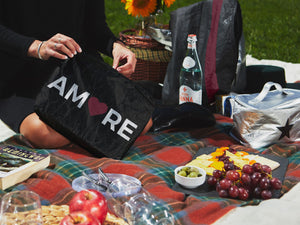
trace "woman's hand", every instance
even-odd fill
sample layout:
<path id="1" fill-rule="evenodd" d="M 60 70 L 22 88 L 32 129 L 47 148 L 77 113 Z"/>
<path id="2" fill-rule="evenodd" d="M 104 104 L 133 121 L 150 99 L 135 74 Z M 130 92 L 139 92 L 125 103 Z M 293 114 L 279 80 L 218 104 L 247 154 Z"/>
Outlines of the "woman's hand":
<path id="1" fill-rule="evenodd" d="M 34 41 L 30 47 L 29 46 L 28 54 L 29 56 L 39 58 L 43 60 L 47 60 L 51 57 L 57 58 L 60 59 L 64 59 L 71 58 L 78 53 L 81 53 L 82 51 L 78 43 L 73 39 L 72 38 L 65 35 L 61 34 L 58 33 L 49 39 L 49 40 L 42 42 L 38 40 Z"/>
<path id="2" fill-rule="evenodd" d="M 112 54 L 113 56 L 113 68 L 117 70 L 122 74 L 127 77 L 129 77 L 135 70 L 135 68 L 137 60 L 134 53 L 121 43 L 117 41 L 117 42 L 114 43 L 113 48 Z M 126 59 L 126 63 L 124 65 L 120 66 L 119 65 L 120 61 L 124 59 Z"/>

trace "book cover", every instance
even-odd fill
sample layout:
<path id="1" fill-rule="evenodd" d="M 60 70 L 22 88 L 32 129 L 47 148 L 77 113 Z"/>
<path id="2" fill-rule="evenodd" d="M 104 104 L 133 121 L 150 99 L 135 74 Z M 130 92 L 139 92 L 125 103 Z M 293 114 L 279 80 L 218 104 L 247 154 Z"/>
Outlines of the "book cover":
<path id="1" fill-rule="evenodd" d="M 30 177 L 33 173 L 37 172 L 42 169 L 46 168 L 50 162 L 50 154 L 43 154 L 28 150 L 28 148 L 25 148 L 8 145 L 0 145 L 0 189 L 4 190 L 16 184 L 25 180 Z"/>

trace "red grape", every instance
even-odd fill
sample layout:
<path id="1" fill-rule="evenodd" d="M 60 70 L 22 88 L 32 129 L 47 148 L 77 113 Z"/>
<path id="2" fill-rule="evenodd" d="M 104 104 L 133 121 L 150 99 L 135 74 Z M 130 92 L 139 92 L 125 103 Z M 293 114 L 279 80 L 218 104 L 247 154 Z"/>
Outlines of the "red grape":
<path id="1" fill-rule="evenodd" d="M 253 194 L 253 197 L 258 198 L 262 197 L 261 196 L 262 189 L 258 186 L 256 187 L 255 187 L 252 194 Z"/>
<path id="2" fill-rule="evenodd" d="M 239 188 L 235 185 L 231 186 L 228 190 L 228 193 L 230 197 L 235 198 L 237 198 L 239 195 Z"/>
<path id="3" fill-rule="evenodd" d="M 252 194 L 253 190 L 253 188 L 249 186 L 243 186 L 243 188 L 247 191 L 249 196 L 248 196 L 249 198 Z"/>
<path id="4" fill-rule="evenodd" d="M 272 196 L 272 192 L 269 190 L 263 190 L 261 193 L 262 200 L 263 199 L 267 200 L 265 199 L 270 199 Z"/>
<path id="5" fill-rule="evenodd" d="M 248 164 L 247 164 L 243 166 L 242 171 L 243 173 L 250 174 L 251 175 L 254 171 L 252 166 Z"/>
<path id="6" fill-rule="evenodd" d="M 257 186 L 259 183 L 262 176 L 261 173 L 257 172 L 254 172 L 251 176 L 252 184 L 253 186 Z"/>
<path id="7" fill-rule="evenodd" d="M 225 178 L 221 180 L 220 183 L 220 188 L 226 190 L 232 185 L 232 181 Z"/>
<path id="8" fill-rule="evenodd" d="M 226 174 L 226 178 L 232 181 L 237 181 L 240 177 L 239 173 L 235 170 L 229 170 L 231 171 L 227 171 Z"/>
<path id="9" fill-rule="evenodd" d="M 216 190 L 218 193 L 221 189 L 220 186 L 220 182 L 218 180 L 216 186 Z"/>
<path id="10" fill-rule="evenodd" d="M 222 189 L 218 192 L 219 194 L 219 196 L 225 198 L 229 196 L 228 191 L 223 189 Z"/>
<path id="11" fill-rule="evenodd" d="M 207 183 L 211 186 L 215 186 L 217 182 L 217 178 L 213 176 L 209 176 L 207 179 Z"/>
<path id="12" fill-rule="evenodd" d="M 241 187 L 240 189 L 239 187 L 239 197 L 238 195 L 239 199 L 243 200 L 247 200 L 249 196 L 249 194 L 247 190 L 245 188 Z"/>
<path id="13" fill-rule="evenodd" d="M 262 172 L 262 167 L 260 163 L 255 163 L 252 165 L 254 172 Z"/>
<path id="14" fill-rule="evenodd" d="M 224 169 L 227 171 L 235 169 L 234 168 L 234 164 L 232 163 L 224 163 Z"/>
<path id="15" fill-rule="evenodd" d="M 260 188 L 264 190 L 269 189 L 271 187 L 269 178 L 268 177 L 264 177 L 260 180 L 259 184 Z"/>
<path id="16" fill-rule="evenodd" d="M 263 172 L 268 173 L 266 174 L 271 174 L 272 170 L 270 166 L 266 165 L 262 165 L 261 167 Z"/>
<path id="17" fill-rule="evenodd" d="M 249 174 L 245 173 L 244 172 L 241 176 L 241 181 L 244 183 L 242 184 L 249 185 L 251 184 L 251 176 Z"/>
<path id="18" fill-rule="evenodd" d="M 281 189 L 282 185 L 281 181 L 277 178 L 273 177 L 270 181 L 271 187 L 276 190 L 277 190 Z"/>
<path id="19" fill-rule="evenodd" d="M 218 170 L 214 170 L 213 172 L 213 176 L 216 178 L 221 178 L 222 176 L 222 171 Z"/>

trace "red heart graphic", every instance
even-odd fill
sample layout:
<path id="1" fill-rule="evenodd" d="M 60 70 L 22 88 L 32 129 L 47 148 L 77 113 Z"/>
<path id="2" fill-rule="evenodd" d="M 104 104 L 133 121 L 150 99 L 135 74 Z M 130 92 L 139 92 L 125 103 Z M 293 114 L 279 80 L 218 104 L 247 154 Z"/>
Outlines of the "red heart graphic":
<path id="1" fill-rule="evenodd" d="M 99 102 L 99 100 L 95 97 L 91 97 L 88 101 L 88 105 L 90 114 L 91 116 L 100 115 L 106 113 L 108 109 L 108 107 L 105 103 Z"/>

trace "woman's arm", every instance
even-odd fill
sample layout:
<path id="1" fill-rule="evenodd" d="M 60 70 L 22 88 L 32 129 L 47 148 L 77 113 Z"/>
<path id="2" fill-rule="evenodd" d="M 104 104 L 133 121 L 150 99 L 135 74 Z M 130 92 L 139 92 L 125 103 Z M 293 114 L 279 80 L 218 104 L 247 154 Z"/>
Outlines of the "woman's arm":
<path id="1" fill-rule="evenodd" d="M 87 42 L 87 46 L 90 51 L 98 50 L 103 53 L 111 57 L 112 57 L 113 44 L 117 39 L 112 32 L 108 26 L 106 22 L 105 9 L 104 0 L 86 0 L 85 18 L 84 25 L 86 34 L 85 38 Z"/>
<path id="2" fill-rule="evenodd" d="M 28 56 L 28 50 L 30 46 L 34 41 L 35 40 L 34 38 L 25 36 L 17 33 L 6 27 L 1 24 L 0 25 L 0 50 L 5 52 L 11 55 L 24 57 Z"/>
<path id="3" fill-rule="evenodd" d="M 17 33 L 11 30 L 0 24 L 0 50 L 5 52 L 11 55 L 25 57 L 32 57 L 39 58 L 45 60 L 49 59 L 50 57 L 54 57 L 60 59 L 67 59 L 67 56 L 71 58 L 76 54 L 81 52 L 81 48 L 72 38 L 62 34 L 57 34 L 49 39 L 42 42 L 33 38 L 24 36 Z"/>

